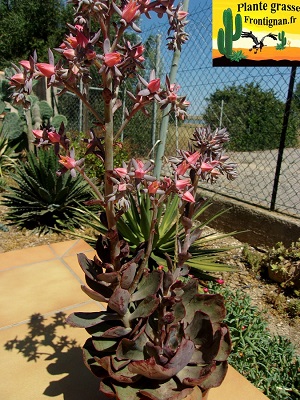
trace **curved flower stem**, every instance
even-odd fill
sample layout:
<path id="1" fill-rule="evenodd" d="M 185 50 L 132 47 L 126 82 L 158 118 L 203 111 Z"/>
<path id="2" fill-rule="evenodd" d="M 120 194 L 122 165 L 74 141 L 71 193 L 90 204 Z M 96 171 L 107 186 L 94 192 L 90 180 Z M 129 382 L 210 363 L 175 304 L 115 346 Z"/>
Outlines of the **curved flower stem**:
<path id="1" fill-rule="evenodd" d="M 65 87 L 70 91 L 74 93 L 83 102 L 88 109 L 102 125 L 103 122 L 102 119 L 96 111 L 91 105 L 86 98 L 78 89 L 71 86 L 66 83 L 64 83 Z"/>
<path id="2" fill-rule="evenodd" d="M 102 194 L 97 187 L 92 181 L 85 173 L 83 169 L 78 166 L 75 167 L 75 168 L 82 176 L 88 183 L 93 190 L 95 194 L 99 199 L 101 201 L 104 203 L 104 198 Z"/>
<path id="3" fill-rule="evenodd" d="M 125 128 L 132 118 L 144 105 L 140 104 L 136 109 L 132 110 L 130 114 L 124 121 L 120 127 L 115 135 L 115 140 L 120 136 L 122 132 Z"/>

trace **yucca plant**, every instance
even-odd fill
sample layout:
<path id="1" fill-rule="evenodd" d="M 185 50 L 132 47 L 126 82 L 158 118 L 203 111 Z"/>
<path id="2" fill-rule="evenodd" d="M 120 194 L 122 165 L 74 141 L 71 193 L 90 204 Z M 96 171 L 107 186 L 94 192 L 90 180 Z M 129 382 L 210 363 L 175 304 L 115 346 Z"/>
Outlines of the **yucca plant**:
<path id="1" fill-rule="evenodd" d="M 158 218 L 154 230 L 153 250 L 149 260 L 152 266 L 167 265 L 166 254 L 174 261 L 174 257 L 176 252 L 175 246 L 176 240 L 183 240 L 185 231 L 180 218 L 178 218 L 178 210 L 179 200 L 177 196 L 169 196 L 166 203 L 160 206 L 158 214 Z M 118 229 L 123 238 L 128 242 L 132 252 L 136 251 L 144 243 L 148 240 L 149 226 L 151 219 L 151 207 L 148 196 L 143 194 L 137 199 L 137 203 L 131 198 L 131 206 L 121 217 L 117 223 Z M 237 232 L 233 232 L 226 234 L 216 232 L 214 233 L 203 233 L 193 244 L 190 248 L 190 252 L 193 256 L 189 261 L 189 266 L 199 271 L 216 272 L 234 271 L 234 268 L 228 265 L 217 262 L 218 256 L 233 248 L 212 246 L 216 241 L 232 235 L 237 234 Z M 76 209 L 83 226 L 92 228 L 93 233 L 88 234 L 77 231 L 68 231 L 68 234 L 82 238 L 95 248 L 99 234 L 103 234 L 107 233 L 107 228 L 101 221 L 99 217 L 99 213 L 91 210 L 88 207 L 82 206 Z M 203 220 L 202 215 L 213 203 L 209 200 L 199 201 L 199 208 L 196 213 L 192 216 L 192 225 L 191 234 L 195 233 L 196 229 L 203 231 L 214 220 L 215 220 L 228 210 L 221 210 L 208 219 Z"/>
<path id="2" fill-rule="evenodd" d="M 91 192 L 90 187 L 80 175 L 73 179 L 70 175 L 62 175 L 58 177 L 56 173 L 59 167 L 57 157 L 52 148 L 48 150 L 39 149 L 36 157 L 35 153 L 28 153 L 28 161 L 25 163 L 20 163 L 16 166 L 15 173 L 11 176 L 15 183 L 14 185 L 8 188 L 8 192 L 3 195 L 4 199 L 2 203 L 8 208 L 5 217 L 9 225 L 14 225 L 21 229 L 24 228 L 36 231 L 41 235 L 53 230 L 60 231 L 64 228 L 78 228 L 80 225 L 79 215 L 75 207 L 87 200 L 91 200 Z"/>

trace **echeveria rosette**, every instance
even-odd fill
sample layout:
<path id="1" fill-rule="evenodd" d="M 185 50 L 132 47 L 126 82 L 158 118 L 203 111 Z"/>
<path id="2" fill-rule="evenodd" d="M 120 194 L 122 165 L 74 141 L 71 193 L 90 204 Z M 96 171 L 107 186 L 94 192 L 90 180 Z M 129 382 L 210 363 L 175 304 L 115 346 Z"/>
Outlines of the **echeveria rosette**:
<path id="1" fill-rule="evenodd" d="M 75 313 L 69 316 L 68 321 L 71 325 L 85 328 L 91 336 L 84 345 L 84 359 L 87 366 L 101 381 L 100 390 L 109 397 L 132 399 L 142 396 L 146 399 L 163 400 L 182 399 L 193 390 L 193 386 L 198 386 L 203 390 L 220 385 L 227 371 L 227 359 L 230 352 L 231 344 L 227 326 L 222 322 L 225 316 L 225 309 L 222 296 L 217 294 L 199 294 L 198 279 L 188 277 L 189 268 L 185 266 L 172 271 L 165 267 L 150 271 L 146 268 L 140 277 L 140 268 L 144 253 L 141 249 L 134 258 L 126 262 L 118 272 L 109 264 L 98 260 L 88 260 L 83 254 L 79 255 L 79 262 L 86 275 L 87 286 L 83 286 L 83 291 L 96 301 L 107 303 L 106 311 L 90 313 Z"/>

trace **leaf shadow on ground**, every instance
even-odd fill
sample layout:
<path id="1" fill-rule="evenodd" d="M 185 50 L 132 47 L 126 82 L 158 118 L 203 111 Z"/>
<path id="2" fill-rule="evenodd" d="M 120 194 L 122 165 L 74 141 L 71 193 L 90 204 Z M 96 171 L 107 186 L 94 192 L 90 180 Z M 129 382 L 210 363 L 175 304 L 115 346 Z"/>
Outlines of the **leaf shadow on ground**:
<path id="1" fill-rule="evenodd" d="M 49 323 L 41 314 L 37 313 L 32 315 L 28 323 L 28 333 L 25 337 L 21 339 L 17 337 L 6 342 L 4 346 L 5 350 L 10 351 L 16 350 L 26 358 L 28 362 L 36 362 L 40 359 L 51 362 L 46 367 L 48 374 L 59 377 L 57 380 L 49 381 L 49 385 L 44 391 L 43 395 L 49 397 L 55 397 L 63 395 L 63 400 L 81 400 L 87 398 L 90 400 L 105 400 L 104 396 L 99 393 L 99 382 L 85 366 L 83 362 L 81 349 L 76 341 L 65 335 L 63 336 L 58 334 L 57 330 L 65 327 L 66 314 L 62 312 L 57 312 Z"/>

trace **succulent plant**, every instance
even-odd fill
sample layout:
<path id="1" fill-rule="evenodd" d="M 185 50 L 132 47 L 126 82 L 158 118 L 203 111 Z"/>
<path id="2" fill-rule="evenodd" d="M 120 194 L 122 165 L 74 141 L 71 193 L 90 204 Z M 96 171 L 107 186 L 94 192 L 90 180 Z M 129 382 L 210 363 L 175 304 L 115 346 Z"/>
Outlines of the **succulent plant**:
<path id="1" fill-rule="evenodd" d="M 89 260 L 83 253 L 78 256 L 80 265 L 85 273 L 87 286 L 82 286 L 82 290 L 93 299 L 102 303 L 107 303 L 107 310 L 89 313 L 79 312 L 69 315 L 68 322 L 73 326 L 85 328 L 91 336 L 84 345 L 84 360 L 87 367 L 101 379 L 100 390 L 109 397 L 132 399 L 140 398 L 156 400 L 168 400 L 183 399 L 197 385 L 203 390 L 220 385 L 227 371 L 227 358 L 230 352 L 231 344 L 227 326 L 222 322 L 225 316 L 225 309 L 222 295 L 201 293 L 197 279 L 189 276 L 189 268 L 182 264 L 174 269 L 171 264 L 167 267 L 159 267 L 151 271 L 146 268 L 140 273 L 140 266 L 145 252 L 141 250 L 132 258 L 123 264 L 119 271 L 111 265 L 99 259 Z M 109 245 L 102 236 L 97 248 L 102 260 L 108 259 Z M 128 258 L 128 247 L 122 248 L 124 258 Z"/>
<path id="2" fill-rule="evenodd" d="M 34 230 L 41 234 L 57 229 L 79 227 L 81 222 L 77 218 L 77 213 L 76 208 L 85 201 L 90 199 L 91 195 L 90 186 L 79 176 L 73 180 L 71 176 L 64 175 L 57 178 L 56 173 L 59 164 L 52 148 L 48 150 L 39 150 L 38 157 L 34 154 L 28 153 L 28 161 L 24 164 L 20 164 L 16 166 L 15 171 L 12 177 L 16 185 L 8 187 L 2 203 L 8 207 L 8 211 L 5 215 L 5 219 L 9 221 L 9 225 L 13 225 L 22 228 Z"/>

